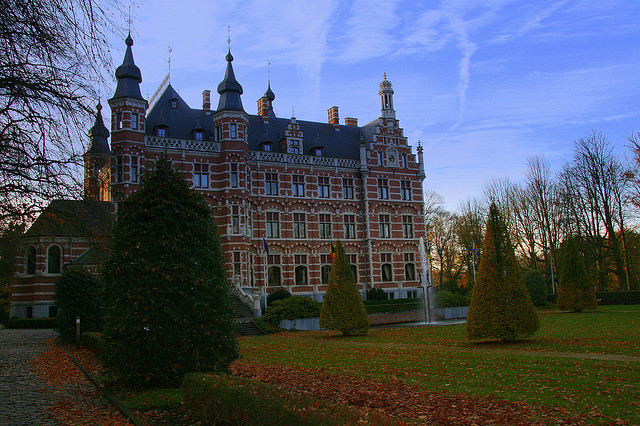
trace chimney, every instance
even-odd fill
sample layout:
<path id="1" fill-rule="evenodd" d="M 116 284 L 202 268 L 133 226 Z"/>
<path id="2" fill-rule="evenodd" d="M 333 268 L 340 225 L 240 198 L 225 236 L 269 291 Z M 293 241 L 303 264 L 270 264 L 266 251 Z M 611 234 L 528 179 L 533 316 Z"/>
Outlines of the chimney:
<path id="1" fill-rule="evenodd" d="M 267 97 L 266 96 L 262 96 L 257 102 L 258 106 L 258 115 L 261 116 L 264 122 L 267 123 L 269 122 L 269 102 Z"/>
<path id="2" fill-rule="evenodd" d="M 328 123 L 333 125 L 335 129 L 339 129 L 339 120 L 338 107 L 334 106 L 328 109 Z"/>
<path id="3" fill-rule="evenodd" d="M 358 119 L 356 118 L 349 117 L 345 117 L 345 125 L 348 126 L 357 127 L 358 123 Z"/>
<path id="4" fill-rule="evenodd" d="M 202 94 L 203 98 L 203 109 L 206 113 L 211 111 L 211 91 L 209 90 L 204 90 Z"/>

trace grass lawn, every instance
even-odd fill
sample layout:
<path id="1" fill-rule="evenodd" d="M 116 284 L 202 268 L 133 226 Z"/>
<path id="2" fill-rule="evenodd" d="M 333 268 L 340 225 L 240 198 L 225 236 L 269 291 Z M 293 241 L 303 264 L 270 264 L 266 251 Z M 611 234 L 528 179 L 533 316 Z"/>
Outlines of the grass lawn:
<path id="1" fill-rule="evenodd" d="M 242 363 L 281 365 L 315 369 L 325 374 L 341 374 L 384 381 L 394 380 L 423 389 L 480 396 L 491 395 L 511 401 L 522 401 L 532 406 L 561 407 L 574 414 L 602 413 L 614 419 L 620 418 L 634 424 L 640 424 L 640 306 L 603 306 L 594 312 L 574 313 L 540 312 L 541 328 L 530 340 L 507 344 L 493 342 L 469 343 L 466 339 L 464 325 L 381 329 L 371 330 L 367 336 L 343 337 L 333 332 L 285 332 L 274 335 L 240 339 Z"/>

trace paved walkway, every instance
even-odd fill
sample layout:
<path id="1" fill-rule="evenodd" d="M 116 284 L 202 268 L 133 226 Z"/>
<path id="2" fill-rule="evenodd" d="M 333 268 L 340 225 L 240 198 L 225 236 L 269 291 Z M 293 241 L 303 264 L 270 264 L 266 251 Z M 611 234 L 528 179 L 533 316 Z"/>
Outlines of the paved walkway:
<path id="1" fill-rule="evenodd" d="M 6 329 L 2 328 L 0 332 L 0 423 L 4 425 L 59 425 L 56 421 L 46 413 L 46 409 L 51 403 L 48 393 L 44 391 L 45 383 L 39 379 L 30 369 L 29 361 L 39 353 L 46 351 L 46 341 L 58 335 L 54 330 L 28 330 Z"/>

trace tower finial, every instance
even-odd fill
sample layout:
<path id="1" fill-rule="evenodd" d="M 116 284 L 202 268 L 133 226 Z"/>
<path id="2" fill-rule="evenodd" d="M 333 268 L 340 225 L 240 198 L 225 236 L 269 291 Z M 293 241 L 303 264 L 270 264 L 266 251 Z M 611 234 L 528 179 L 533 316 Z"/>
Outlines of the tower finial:
<path id="1" fill-rule="evenodd" d="M 131 5 L 129 5 L 128 8 L 128 21 L 127 19 L 128 25 L 128 31 L 130 34 L 131 30 Z"/>
<path id="2" fill-rule="evenodd" d="M 171 73 L 171 62 L 175 61 L 173 59 L 172 61 L 171 55 L 172 51 L 173 51 L 170 45 L 168 47 L 168 57 L 166 60 L 168 64 L 168 73 L 169 81 L 170 83 Z"/>
<path id="3" fill-rule="evenodd" d="M 293 105 L 292 107 L 292 116 L 294 119 L 295 115 L 295 109 Z"/>
<path id="4" fill-rule="evenodd" d="M 228 49 L 230 53 L 231 38 L 230 37 L 230 26 L 228 26 L 228 39 L 227 37 Z"/>
<path id="5" fill-rule="evenodd" d="M 270 84 L 270 71 L 271 63 L 269 59 L 267 64 L 268 66 L 268 81 Z"/>

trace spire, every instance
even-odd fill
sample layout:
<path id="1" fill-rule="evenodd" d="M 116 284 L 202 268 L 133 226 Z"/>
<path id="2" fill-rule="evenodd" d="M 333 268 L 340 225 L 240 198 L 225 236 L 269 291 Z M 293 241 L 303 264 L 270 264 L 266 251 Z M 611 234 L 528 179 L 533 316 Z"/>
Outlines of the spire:
<path id="1" fill-rule="evenodd" d="M 275 95 L 271 89 L 270 85 L 270 81 L 269 80 L 267 90 L 264 95 L 268 100 L 270 104 L 270 108 L 271 106 L 271 104 L 275 98 Z"/>
<path id="2" fill-rule="evenodd" d="M 219 103 L 217 110 L 233 110 L 244 111 L 240 95 L 242 95 L 243 91 L 242 86 L 237 81 L 235 77 L 232 65 L 233 57 L 229 49 L 227 56 L 226 54 L 227 65 L 224 79 L 218 86 L 217 90 L 220 95 Z"/>
<path id="3" fill-rule="evenodd" d="M 86 154 L 106 154 L 111 153 L 107 139 L 110 134 L 104 124 L 101 112 L 102 108 L 100 100 L 96 106 L 97 110 L 95 121 L 93 126 L 88 133 L 90 141 Z"/>
<path id="4" fill-rule="evenodd" d="M 383 75 L 383 81 L 379 84 L 380 89 L 379 94 L 381 96 L 382 110 L 382 117 L 387 118 L 395 118 L 395 113 L 393 105 L 393 97 L 394 91 L 393 91 L 391 82 L 387 78 L 386 72 Z"/>
<path id="5" fill-rule="evenodd" d="M 118 82 L 114 98 L 127 97 L 142 99 L 139 85 L 142 81 L 140 69 L 135 65 L 132 52 L 133 38 L 132 40 L 130 32 L 125 40 L 127 47 L 123 62 L 116 70 L 115 76 Z"/>

